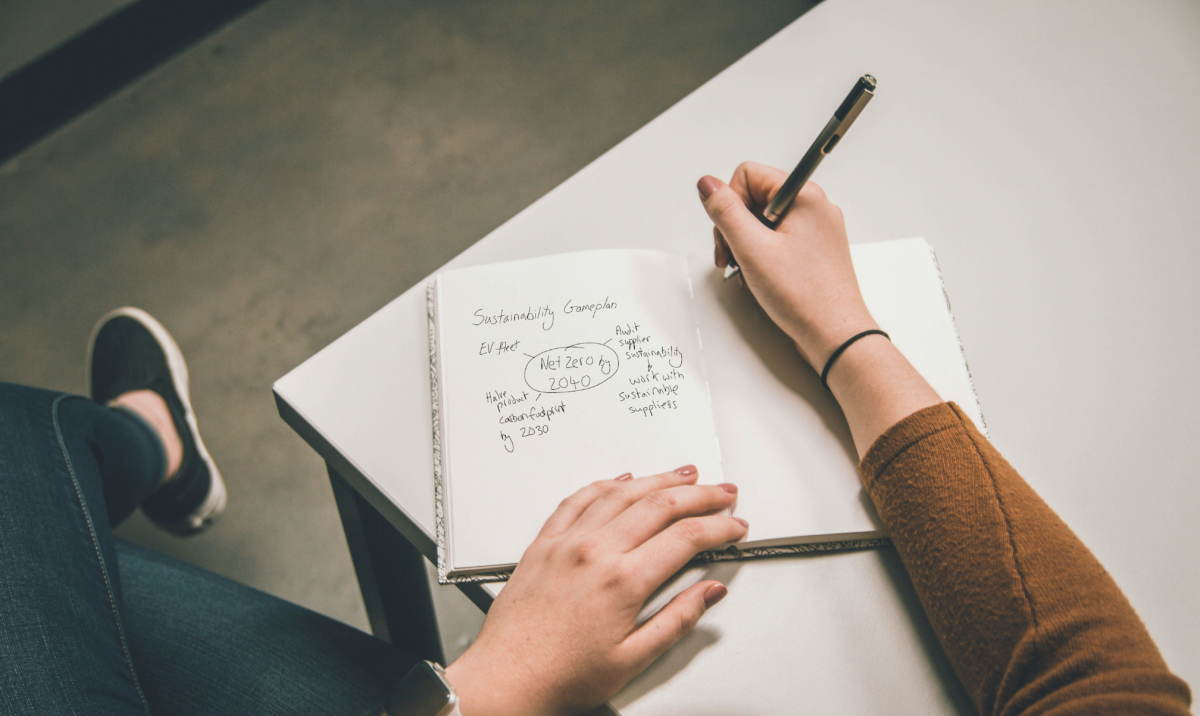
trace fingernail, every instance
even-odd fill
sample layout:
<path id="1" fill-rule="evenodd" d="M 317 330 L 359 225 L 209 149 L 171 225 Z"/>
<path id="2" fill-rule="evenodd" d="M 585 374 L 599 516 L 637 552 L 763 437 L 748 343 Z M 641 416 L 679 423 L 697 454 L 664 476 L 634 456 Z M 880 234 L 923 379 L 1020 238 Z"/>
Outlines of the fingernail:
<path id="1" fill-rule="evenodd" d="M 743 526 L 743 527 L 748 528 L 748 521 L 740 517 L 732 516 L 732 518 Z"/>
<path id="2" fill-rule="evenodd" d="M 727 595 L 728 591 L 724 585 L 719 583 L 711 586 L 707 589 L 704 595 L 704 600 L 706 608 L 710 608 L 723 599 Z"/>
<path id="3" fill-rule="evenodd" d="M 613 479 L 617 481 L 626 481 L 632 479 L 632 473 L 627 472 Z"/>
<path id="4" fill-rule="evenodd" d="M 723 490 L 728 493 L 735 494 L 738 492 L 738 488 L 735 484 L 729 483 L 722 483 L 717 486 Z"/>
<path id="5" fill-rule="evenodd" d="M 706 175 L 698 181 L 697 186 L 699 192 L 702 200 L 706 200 L 713 192 L 721 186 L 721 181 L 709 175 Z"/>
<path id="6" fill-rule="evenodd" d="M 684 476 L 695 474 L 697 471 L 696 467 L 690 464 L 675 469 L 674 472 Z"/>

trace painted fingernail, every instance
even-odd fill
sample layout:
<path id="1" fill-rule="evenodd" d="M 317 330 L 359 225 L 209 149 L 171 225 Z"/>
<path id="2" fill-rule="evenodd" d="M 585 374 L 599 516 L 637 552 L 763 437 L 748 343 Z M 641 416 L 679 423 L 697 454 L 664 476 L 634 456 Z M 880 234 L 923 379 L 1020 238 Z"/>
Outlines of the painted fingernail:
<path id="1" fill-rule="evenodd" d="M 739 491 L 737 485 L 730 483 L 722 483 L 717 486 L 728 493 L 735 494 Z"/>
<path id="2" fill-rule="evenodd" d="M 626 481 L 632 479 L 632 473 L 627 472 L 613 479 L 619 481 Z"/>
<path id="3" fill-rule="evenodd" d="M 698 181 L 697 187 L 702 200 L 706 200 L 713 192 L 721 186 L 721 181 L 709 175 L 706 175 Z"/>
<path id="4" fill-rule="evenodd" d="M 732 518 L 743 526 L 743 527 L 748 528 L 748 521 L 740 517 L 732 516 Z"/>
<path id="5" fill-rule="evenodd" d="M 685 476 L 689 475 L 696 474 L 697 470 L 694 465 L 689 464 L 675 469 L 674 472 Z"/>
<path id="6" fill-rule="evenodd" d="M 704 600 L 706 608 L 710 608 L 723 599 L 727 595 L 728 591 L 724 585 L 719 583 L 711 586 L 707 589 L 704 595 Z"/>

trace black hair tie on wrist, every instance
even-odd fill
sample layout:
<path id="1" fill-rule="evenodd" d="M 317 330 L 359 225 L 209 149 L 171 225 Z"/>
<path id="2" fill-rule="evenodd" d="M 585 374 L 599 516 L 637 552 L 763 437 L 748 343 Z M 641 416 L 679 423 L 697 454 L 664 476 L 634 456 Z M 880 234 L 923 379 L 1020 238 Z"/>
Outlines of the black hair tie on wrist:
<path id="1" fill-rule="evenodd" d="M 827 379 L 830 369 L 838 357 L 853 344 L 860 339 L 870 335 L 878 334 L 883 336 L 890 341 L 890 336 L 884 331 L 877 329 L 872 329 L 858 333 L 847 340 L 836 349 L 827 361 L 821 373 L 821 381 L 826 390 L 829 390 Z"/>

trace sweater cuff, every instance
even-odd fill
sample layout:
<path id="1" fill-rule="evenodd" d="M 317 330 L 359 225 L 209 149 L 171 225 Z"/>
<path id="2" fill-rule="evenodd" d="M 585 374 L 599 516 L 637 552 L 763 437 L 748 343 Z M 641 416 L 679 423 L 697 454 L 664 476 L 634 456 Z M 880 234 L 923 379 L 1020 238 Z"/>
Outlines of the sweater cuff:
<path id="1" fill-rule="evenodd" d="M 913 413 L 892 426 L 877 439 L 868 451 L 859 466 L 859 472 L 862 479 L 868 487 L 890 466 L 893 461 L 906 451 L 932 435 L 951 429 L 965 429 L 964 420 L 968 420 L 957 405 L 950 401 L 925 408 Z"/>

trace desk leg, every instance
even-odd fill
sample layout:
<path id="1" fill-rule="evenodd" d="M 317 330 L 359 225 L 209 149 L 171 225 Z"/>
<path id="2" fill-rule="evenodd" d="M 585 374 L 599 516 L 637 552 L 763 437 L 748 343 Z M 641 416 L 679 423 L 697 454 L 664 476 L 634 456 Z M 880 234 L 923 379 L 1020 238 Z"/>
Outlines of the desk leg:
<path id="1" fill-rule="evenodd" d="M 372 631 L 378 637 L 419 658 L 445 663 L 430 587 L 422 554 L 410 543 L 376 510 L 346 484 L 341 476 L 327 463 L 329 476 Z"/>

